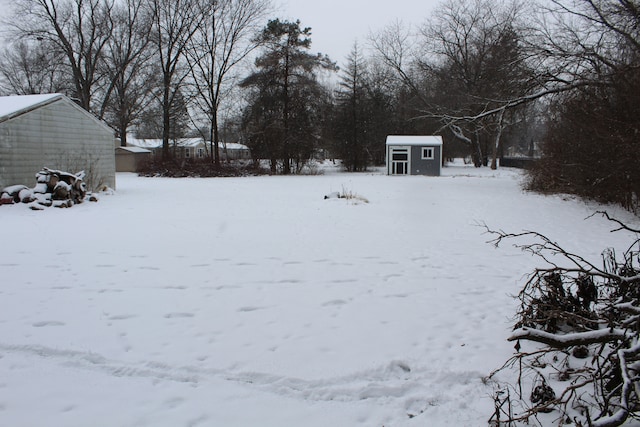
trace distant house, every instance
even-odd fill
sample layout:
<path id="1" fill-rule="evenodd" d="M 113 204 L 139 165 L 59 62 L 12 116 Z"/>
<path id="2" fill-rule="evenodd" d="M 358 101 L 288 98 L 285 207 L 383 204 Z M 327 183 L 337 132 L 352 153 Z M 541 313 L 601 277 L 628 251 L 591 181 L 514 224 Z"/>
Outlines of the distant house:
<path id="1" fill-rule="evenodd" d="M 175 140 L 169 141 L 169 149 L 179 159 L 203 159 L 209 157 L 210 149 L 210 142 L 206 141 L 202 138 L 180 138 Z M 219 154 L 221 159 L 226 160 L 232 160 L 251 159 L 251 154 L 249 148 L 245 145 L 237 143 L 229 143 L 219 142 Z M 151 151 L 153 156 L 162 156 L 162 139 L 139 139 L 127 136 L 127 145 L 143 148 Z"/>
<path id="2" fill-rule="evenodd" d="M 238 143 L 220 143 L 219 145 L 220 159 L 237 160 L 242 160 L 251 159 L 251 153 L 249 148 L 245 145 Z"/>
<path id="3" fill-rule="evenodd" d="M 147 149 L 138 147 L 130 146 L 125 147 L 117 146 L 115 150 L 116 168 L 116 172 L 137 172 L 141 165 L 150 160 L 151 156 L 151 151 Z"/>
<path id="4" fill-rule="evenodd" d="M 114 131 L 106 124 L 62 94 L 45 94 L 41 95 L 7 96 L 0 98 L 0 188 L 15 184 L 33 186 L 36 182 L 35 174 L 45 167 L 75 173 L 84 170 L 86 174 L 84 179 L 89 189 L 94 190 L 104 186 L 115 188 L 115 174 Z"/>
<path id="5" fill-rule="evenodd" d="M 441 173 L 442 157 L 442 136 L 396 135 L 388 135 L 386 141 L 387 163 L 387 173 L 390 175 L 418 175 L 439 176 Z"/>
<path id="6" fill-rule="evenodd" d="M 179 138 L 174 140 L 169 140 L 169 151 L 178 159 L 204 159 L 207 155 L 207 149 L 205 141 L 201 138 Z M 140 139 L 127 136 L 127 145 L 130 146 L 142 148 L 149 150 L 153 156 L 162 157 L 163 139 Z"/>
<path id="7" fill-rule="evenodd" d="M 177 143 L 175 152 L 177 158 L 194 159 L 203 159 L 207 157 L 207 144 L 203 138 L 183 138 Z"/>

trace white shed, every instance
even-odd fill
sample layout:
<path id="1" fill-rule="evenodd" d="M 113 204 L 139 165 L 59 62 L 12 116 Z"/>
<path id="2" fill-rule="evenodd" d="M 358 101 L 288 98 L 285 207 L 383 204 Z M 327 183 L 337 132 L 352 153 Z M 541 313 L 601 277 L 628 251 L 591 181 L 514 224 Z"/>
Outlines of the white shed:
<path id="1" fill-rule="evenodd" d="M 106 124 L 62 94 L 45 94 L 41 95 L 8 96 L 0 97 L 0 188 L 17 183 L 32 187 L 36 182 L 35 174 L 44 167 L 76 173 L 85 170 L 85 181 L 90 189 L 94 190 L 104 186 L 115 188 L 115 168 L 114 131 Z"/>

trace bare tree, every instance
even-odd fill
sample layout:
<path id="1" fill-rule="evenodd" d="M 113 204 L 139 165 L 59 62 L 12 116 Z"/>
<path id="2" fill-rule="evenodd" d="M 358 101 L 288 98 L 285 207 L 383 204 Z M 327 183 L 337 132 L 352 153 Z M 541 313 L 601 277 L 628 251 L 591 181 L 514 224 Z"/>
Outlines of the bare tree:
<path id="1" fill-rule="evenodd" d="M 205 16 L 207 2 L 194 0 L 145 0 L 153 19 L 153 28 L 151 36 L 162 78 L 160 93 L 160 103 L 162 108 L 163 124 L 163 149 L 162 153 L 163 160 L 168 160 L 170 156 L 169 143 L 171 133 L 172 111 L 186 79 L 190 74 L 185 58 L 190 41 L 200 26 Z"/>
<path id="2" fill-rule="evenodd" d="M 461 3 L 450 1 L 444 3 L 429 23 L 422 28 L 421 33 L 426 50 L 436 55 L 437 60 L 430 63 L 423 62 L 422 68 L 430 71 L 435 80 L 437 92 L 442 95 L 434 97 L 424 111 L 426 116 L 440 119 L 444 125 L 450 129 L 455 137 L 474 146 L 476 166 L 486 154 L 491 155 L 491 167 L 495 169 L 504 129 L 516 120 L 512 108 L 508 111 L 503 107 L 506 101 L 526 95 L 536 87 L 533 70 L 529 66 L 527 53 L 523 47 L 524 31 L 519 21 L 523 10 L 521 4 L 516 2 L 498 3 L 485 0 Z M 490 153 L 481 153 L 480 137 L 484 138 Z"/>
<path id="3" fill-rule="evenodd" d="M 529 188 L 540 191 L 567 192 L 606 203 L 615 203 L 637 212 L 639 208 L 640 183 L 637 165 L 640 98 L 636 95 L 640 92 L 640 16 L 637 2 L 621 0 L 605 1 L 581 0 L 577 1 L 553 0 L 544 8 L 545 20 L 539 24 L 532 43 L 538 54 L 550 71 L 544 88 L 566 89 L 552 100 L 546 135 L 542 142 L 542 157 L 529 174 Z"/>
<path id="4" fill-rule="evenodd" d="M 82 107 L 89 111 L 94 109 L 93 97 L 103 78 L 100 69 L 105 47 L 112 35 L 113 23 L 111 14 L 115 0 L 69 0 L 65 1 L 43 0 L 19 0 L 14 9 L 14 15 L 9 24 L 16 37 L 45 41 L 66 57 L 65 65 L 69 67 L 74 89 L 72 95 Z"/>
<path id="5" fill-rule="evenodd" d="M 0 54 L 0 86 L 3 93 L 20 95 L 61 92 L 65 90 L 68 82 L 62 72 L 61 64 L 64 60 L 55 49 L 51 49 L 45 41 L 33 41 L 21 40 L 6 46 Z"/>
<path id="6" fill-rule="evenodd" d="M 106 115 L 108 120 L 116 130 L 122 146 L 126 146 L 127 131 L 130 125 L 136 121 L 142 111 L 150 103 L 152 91 L 156 89 L 158 85 L 154 80 L 150 61 L 154 52 L 150 48 L 150 34 L 153 22 L 148 9 L 143 7 L 141 2 L 134 0 L 123 0 L 114 7 L 112 18 L 114 25 L 113 36 L 109 41 L 105 49 L 104 66 L 109 84 L 105 87 L 106 97 L 101 109 L 101 116 Z"/>
<path id="7" fill-rule="evenodd" d="M 476 166 L 480 166 L 484 155 L 481 149 L 481 136 L 485 141 L 485 145 L 491 146 L 492 168 L 496 168 L 496 160 L 504 128 L 513 121 L 513 117 L 505 112 L 504 104 L 513 97 L 520 97 L 530 90 L 531 75 L 528 71 L 526 57 L 520 45 L 521 34 L 516 26 L 521 9 L 520 3 L 498 3 L 486 0 L 475 0 L 471 2 L 444 1 L 426 24 L 415 34 L 399 22 L 390 25 L 372 39 L 372 45 L 377 55 L 389 68 L 393 70 L 419 103 L 415 118 L 440 119 L 443 131 L 446 127 L 454 137 L 470 146 Z"/>
<path id="8" fill-rule="evenodd" d="M 544 6 L 540 6 L 532 40 L 532 47 L 548 69 L 549 84 L 565 85 L 569 82 L 582 81 L 586 84 L 594 84 L 606 77 L 628 69 L 631 64 L 633 70 L 637 70 L 640 47 L 640 34 L 637 29 L 640 22 L 639 7 L 637 2 L 624 0 L 601 1 L 589 0 L 550 0 Z"/>
<path id="9" fill-rule="evenodd" d="M 374 51 L 374 59 L 388 68 L 393 71 L 400 82 L 408 87 L 420 100 L 423 105 L 429 104 L 423 92 L 418 83 L 419 79 L 416 68 L 416 41 L 410 25 L 406 25 L 401 21 L 397 20 L 390 24 L 379 32 L 369 36 L 369 42 Z"/>
<path id="10" fill-rule="evenodd" d="M 236 75 L 234 71 L 259 44 L 255 36 L 260 29 L 261 21 L 270 9 L 270 0 L 220 0 L 209 3 L 202 20 L 190 42 L 187 57 L 192 77 L 191 81 L 195 89 L 195 103 L 200 111 L 205 115 L 209 124 L 209 135 L 211 159 L 218 168 L 220 165 L 219 147 L 220 137 L 220 109 L 234 86 Z"/>

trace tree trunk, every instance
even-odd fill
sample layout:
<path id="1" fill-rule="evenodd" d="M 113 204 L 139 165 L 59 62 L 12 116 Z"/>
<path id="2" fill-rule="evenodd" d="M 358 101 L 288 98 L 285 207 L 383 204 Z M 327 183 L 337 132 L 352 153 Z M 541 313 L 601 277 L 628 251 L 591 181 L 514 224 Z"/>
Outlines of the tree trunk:
<path id="1" fill-rule="evenodd" d="M 120 146 L 122 147 L 126 147 L 127 145 L 127 125 L 126 120 L 125 120 L 121 117 L 119 121 L 119 128 Z"/>
<path id="2" fill-rule="evenodd" d="M 504 109 L 499 114 L 497 118 L 497 127 L 494 142 L 492 145 L 492 154 L 491 169 L 496 171 L 497 167 L 497 160 L 499 149 L 501 142 L 501 136 L 503 129 L 503 123 Z"/>
<path id="3" fill-rule="evenodd" d="M 220 138 L 218 126 L 218 114 L 215 110 L 212 115 L 213 142 L 214 150 L 214 164 L 216 168 L 220 168 L 220 156 L 219 143 Z"/>
<path id="4" fill-rule="evenodd" d="M 168 161 L 170 158 L 169 146 L 170 126 L 171 117 L 170 116 L 170 104 L 169 100 L 170 84 L 169 76 L 165 76 L 163 99 L 162 105 L 163 109 L 163 136 L 162 155 L 163 161 Z"/>

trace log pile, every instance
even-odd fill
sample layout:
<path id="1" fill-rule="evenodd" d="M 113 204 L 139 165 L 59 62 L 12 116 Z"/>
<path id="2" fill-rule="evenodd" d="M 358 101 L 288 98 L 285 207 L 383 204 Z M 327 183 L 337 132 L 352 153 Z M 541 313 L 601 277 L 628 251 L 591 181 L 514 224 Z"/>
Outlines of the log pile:
<path id="1" fill-rule="evenodd" d="M 83 180 L 85 175 L 84 171 L 74 174 L 62 171 L 50 169 L 46 167 L 36 174 L 37 183 L 33 189 L 23 185 L 15 185 L 4 188 L 0 193 L 0 205 L 7 204 L 22 203 L 30 204 L 30 208 L 34 210 L 41 210 L 49 206 L 64 208 L 71 207 L 75 204 L 83 202 L 87 196 L 86 186 Z M 94 196 L 90 196 L 89 201 L 98 201 Z"/>

